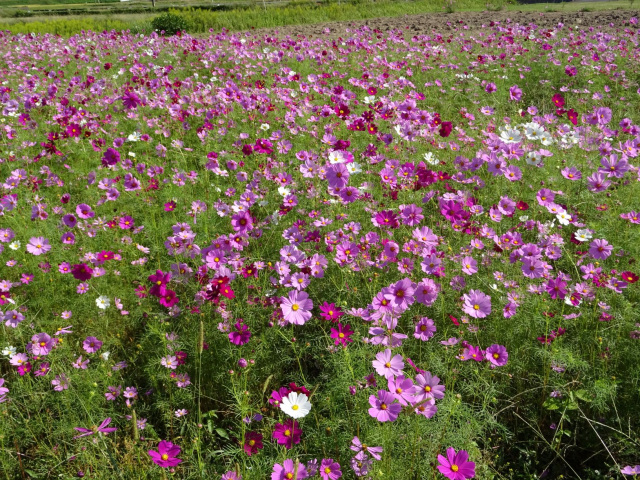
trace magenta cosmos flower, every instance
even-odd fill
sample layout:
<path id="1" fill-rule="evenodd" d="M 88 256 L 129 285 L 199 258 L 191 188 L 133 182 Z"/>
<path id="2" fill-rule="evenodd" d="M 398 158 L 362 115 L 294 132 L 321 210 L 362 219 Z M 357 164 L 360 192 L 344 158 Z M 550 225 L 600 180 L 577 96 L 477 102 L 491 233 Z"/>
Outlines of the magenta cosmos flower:
<path id="1" fill-rule="evenodd" d="M 447 457 L 438 454 L 438 460 L 440 463 L 437 468 L 443 475 L 451 480 L 463 480 L 475 477 L 475 462 L 467 462 L 468 454 L 466 451 L 462 450 L 456 454 L 454 448 L 450 447 L 447 450 Z"/>
<path id="2" fill-rule="evenodd" d="M 293 444 L 299 444 L 302 431 L 298 426 L 298 422 L 294 420 L 287 420 L 283 424 L 277 423 L 272 435 L 279 445 L 284 445 L 288 449 L 292 448 Z"/>
<path id="3" fill-rule="evenodd" d="M 483 318 L 491 313 L 491 298 L 479 290 L 471 290 L 468 294 L 464 294 L 463 297 L 464 302 L 463 311 L 474 318 Z"/>
<path id="4" fill-rule="evenodd" d="M 149 450 L 148 453 L 151 457 L 154 463 L 164 468 L 172 467 L 177 465 L 183 461 L 175 457 L 180 454 L 181 448 L 168 441 L 164 440 L 158 444 L 158 451 Z"/>
<path id="5" fill-rule="evenodd" d="M 331 328 L 331 332 L 330 337 L 335 340 L 335 345 L 341 344 L 345 347 L 348 342 L 349 343 L 354 341 L 350 338 L 354 333 L 349 325 L 343 325 L 338 322 L 337 329 Z"/>
<path id="6" fill-rule="evenodd" d="M 378 398 L 374 395 L 369 396 L 369 402 L 371 406 L 369 409 L 369 414 L 374 418 L 381 422 L 395 421 L 402 409 L 402 405 L 396 402 L 396 398 L 394 394 L 384 390 L 378 390 Z"/>
<path id="7" fill-rule="evenodd" d="M 385 351 L 379 352 L 376 356 L 376 360 L 373 361 L 372 364 L 378 374 L 388 379 L 394 376 L 401 375 L 404 367 L 403 357 L 399 354 L 397 354 L 391 358 L 391 349 L 386 349 Z"/>
<path id="8" fill-rule="evenodd" d="M 486 350 L 485 354 L 485 358 L 494 366 L 503 366 L 507 363 L 508 357 L 508 353 L 505 347 L 497 344 L 493 344 Z"/>
<path id="9" fill-rule="evenodd" d="M 305 324 L 311 317 L 311 313 L 310 311 L 313 307 L 313 303 L 306 292 L 293 290 L 289 292 L 288 297 L 283 297 L 280 307 L 284 316 L 285 321 L 292 324 L 299 325 Z"/>
<path id="10" fill-rule="evenodd" d="M 323 459 L 320 466 L 319 473 L 323 480 L 335 480 L 343 476 L 340 470 L 340 465 L 332 459 Z"/>

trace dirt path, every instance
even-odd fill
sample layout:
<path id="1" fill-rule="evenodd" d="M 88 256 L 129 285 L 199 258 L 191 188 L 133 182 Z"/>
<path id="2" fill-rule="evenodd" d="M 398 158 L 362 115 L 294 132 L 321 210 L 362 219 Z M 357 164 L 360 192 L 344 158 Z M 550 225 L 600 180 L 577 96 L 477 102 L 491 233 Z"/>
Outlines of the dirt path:
<path id="1" fill-rule="evenodd" d="M 407 35 L 420 35 L 436 33 L 451 33 L 455 31 L 472 31 L 488 26 L 493 22 L 527 24 L 532 23 L 541 28 L 548 28 L 556 26 L 559 22 L 569 26 L 604 28 L 620 28 L 629 27 L 637 30 L 639 26 L 630 24 L 629 20 L 633 17 L 640 18 L 640 11 L 634 10 L 612 10 L 608 11 L 582 12 L 520 12 L 516 11 L 502 12 L 472 12 L 436 13 L 402 16 L 404 17 L 382 18 L 345 22 L 329 22 L 311 25 L 295 25 L 280 27 L 276 29 L 265 29 L 255 30 L 255 34 L 264 34 L 268 32 L 294 36 L 301 35 L 309 37 L 334 37 L 345 36 L 347 28 L 357 28 L 365 25 L 372 29 L 377 29 L 383 32 L 393 29 L 404 29 Z M 326 32 L 327 27 L 331 32 Z"/>

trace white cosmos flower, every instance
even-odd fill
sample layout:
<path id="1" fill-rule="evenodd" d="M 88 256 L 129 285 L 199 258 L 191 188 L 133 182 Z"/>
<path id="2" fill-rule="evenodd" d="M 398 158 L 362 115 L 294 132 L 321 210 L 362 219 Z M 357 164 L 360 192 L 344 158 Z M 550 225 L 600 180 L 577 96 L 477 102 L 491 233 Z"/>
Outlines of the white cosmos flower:
<path id="1" fill-rule="evenodd" d="M 431 165 L 435 165 L 439 164 L 439 160 L 436 158 L 434 156 L 432 152 L 426 152 L 423 157 L 425 161 Z"/>
<path id="2" fill-rule="evenodd" d="M 566 212 L 561 212 L 558 214 L 556 216 L 560 224 L 565 225 L 569 225 L 569 224 L 571 220 L 572 216 L 565 211 Z"/>
<path id="3" fill-rule="evenodd" d="M 312 405 L 310 404 L 306 395 L 302 393 L 290 392 L 287 396 L 283 398 L 279 408 L 287 415 L 295 419 L 302 418 L 306 416 L 310 411 Z"/>
<path id="4" fill-rule="evenodd" d="M 345 165 L 347 169 L 350 174 L 357 174 L 362 172 L 362 169 L 360 164 L 356 162 L 352 162 Z"/>
<path id="5" fill-rule="evenodd" d="M 331 164 L 344 163 L 345 159 L 341 151 L 339 150 L 332 150 L 328 155 L 328 159 Z"/>
<path id="6" fill-rule="evenodd" d="M 17 240 L 9 244 L 9 248 L 10 248 L 13 250 L 17 250 L 19 249 L 21 245 L 20 241 Z"/>
<path id="7" fill-rule="evenodd" d="M 575 232 L 575 237 L 577 241 L 584 242 L 589 240 L 592 238 L 592 234 L 590 230 L 586 229 L 580 229 Z"/>
<path id="8" fill-rule="evenodd" d="M 110 302 L 109 297 L 102 295 L 96 299 L 96 305 L 101 309 L 105 309 L 109 307 L 110 306 Z"/>
<path id="9" fill-rule="evenodd" d="M 290 194 L 291 192 L 291 190 L 283 186 L 282 186 L 278 188 L 278 193 L 282 196 L 284 197 Z"/>
<path id="10" fill-rule="evenodd" d="M 266 131 L 270 129 L 270 125 L 268 123 L 264 123 L 260 125 L 260 129 L 264 131 Z"/>
<path id="11" fill-rule="evenodd" d="M 8 346 L 2 349 L 2 355 L 9 357 L 10 357 L 16 354 L 17 350 L 16 347 L 12 346 Z"/>

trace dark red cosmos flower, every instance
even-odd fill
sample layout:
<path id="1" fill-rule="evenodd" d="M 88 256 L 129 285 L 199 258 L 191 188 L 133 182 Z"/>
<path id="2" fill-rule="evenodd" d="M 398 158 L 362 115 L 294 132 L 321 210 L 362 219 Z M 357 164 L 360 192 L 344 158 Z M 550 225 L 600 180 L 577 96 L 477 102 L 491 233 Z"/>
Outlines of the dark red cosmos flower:
<path id="1" fill-rule="evenodd" d="M 576 111 L 572 109 L 571 109 L 567 112 L 567 116 L 568 118 L 575 127 L 577 125 L 578 115 Z"/>
<path id="2" fill-rule="evenodd" d="M 83 281 L 90 279 L 92 275 L 93 270 L 84 263 L 80 264 L 73 265 L 71 272 L 74 278 L 78 280 Z"/>
<path id="3" fill-rule="evenodd" d="M 135 109 L 142 104 L 142 100 L 134 92 L 128 91 L 123 94 L 122 98 L 123 106 L 127 109 Z"/>
<path id="4" fill-rule="evenodd" d="M 529 205 L 525 202 L 524 201 L 520 201 L 516 204 L 516 208 L 522 211 L 525 211 L 529 209 Z"/>
<path id="5" fill-rule="evenodd" d="M 639 276 L 632 272 L 628 271 L 625 271 L 621 273 L 621 275 L 623 280 L 631 284 L 638 282 Z"/>
<path id="6" fill-rule="evenodd" d="M 164 290 L 165 290 L 164 294 L 160 298 L 160 304 L 168 308 L 172 307 L 173 306 L 180 301 L 177 297 L 175 292 L 171 290 L 165 288 Z"/>
<path id="7" fill-rule="evenodd" d="M 257 451 L 263 448 L 263 442 L 262 444 L 263 435 L 257 432 L 247 432 L 245 435 L 244 450 L 247 455 L 250 456 L 253 454 L 257 453 Z"/>
<path id="8" fill-rule="evenodd" d="M 453 128 L 451 122 L 444 122 L 440 125 L 439 134 L 440 136 L 445 138 L 448 137 L 451 133 Z"/>

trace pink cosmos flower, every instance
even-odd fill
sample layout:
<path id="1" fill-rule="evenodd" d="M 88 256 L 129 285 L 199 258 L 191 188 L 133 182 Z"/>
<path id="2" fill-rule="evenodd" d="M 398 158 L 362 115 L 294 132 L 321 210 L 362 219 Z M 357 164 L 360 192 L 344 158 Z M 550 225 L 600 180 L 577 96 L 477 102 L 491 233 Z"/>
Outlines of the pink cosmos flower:
<path id="1" fill-rule="evenodd" d="M 107 427 L 111 422 L 112 419 L 108 416 L 99 426 L 95 426 L 89 429 L 80 427 L 74 427 L 74 429 L 78 431 L 83 433 L 72 438 L 76 439 L 83 437 L 92 435 L 99 432 L 106 435 L 117 430 L 117 428 L 111 427 Z"/>
<path id="2" fill-rule="evenodd" d="M 285 320 L 289 323 L 296 325 L 303 325 L 310 319 L 312 315 L 310 310 L 313 308 L 313 303 L 306 292 L 293 290 L 289 292 L 288 297 L 283 297 L 280 306 L 282 312 Z"/>
<path id="3" fill-rule="evenodd" d="M 434 376 L 428 371 L 423 374 L 416 375 L 415 382 L 415 386 L 414 403 L 418 403 L 428 399 L 440 399 L 444 398 L 445 386 L 439 384 L 440 380 L 438 376 Z"/>
<path id="4" fill-rule="evenodd" d="M 362 452 L 370 455 L 377 460 L 381 460 L 381 455 L 380 455 L 383 451 L 383 447 L 372 447 L 362 443 L 357 436 L 352 439 L 352 444 L 350 447 L 351 450 L 358 453 Z"/>
<path id="5" fill-rule="evenodd" d="M 273 471 L 271 475 L 271 480 L 300 480 L 305 479 L 309 477 L 307 470 L 304 464 L 298 462 L 297 471 L 294 478 L 294 473 L 296 469 L 296 466 L 293 460 L 289 459 L 285 459 L 282 465 L 276 463 L 273 467 Z"/>
<path id="6" fill-rule="evenodd" d="M 492 365 L 492 367 L 504 366 L 507 362 L 508 358 L 508 353 L 505 347 L 501 345 L 494 344 L 487 348 L 485 353 L 485 357 Z"/>
<path id="7" fill-rule="evenodd" d="M 88 353 L 94 353 L 98 351 L 104 343 L 91 335 L 84 340 L 83 345 L 83 349 Z"/>
<path id="8" fill-rule="evenodd" d="M 381 422 L 395 421 L 403 407 L 398 402 L 397 404 L 395 395 L 383 390 L 379 390 L 377 399 L 375 395 L 369 396 L 369 402 L 371 406 L 369 409 L 369 414 L 374 418 Z"/>
<path id="9" fill-rule="evenodd" d="M 597 239 L 592 241 L 590 245 L 589 252 L 592 257 L 597 260 L 603 260 L 609 257 L 614 248 L 604 239 Z"/>
<path id="10" fill-rule="evenodd" d="M 462 272 L 463 272 L 468 275 L 472 275 L 476 273 L 477 273 L 478 269 L 477 266 L 477 262 L 473 257 L 469 256 L 465 256 L 462 260 L 461 265 L 462 263 Z"/>
<path id="11" fill-rule="evenodd" d="M 416 325 L 414 335 L 414 337 L 420 340 L 424 341 L 428 341 L 433 336 L 436 331 L 435 324 L 433 320 L 427 317 L 423 317 Z"/>
<path id="12" fill-rule="evenodd" d="M 175 457 L 180 454 L 181 448 L 168 441 L 164 440 L 159 442 L 158 451 L 149 450 L 148 453 L 150 455 L 153 462 L 163 468 L 174 467 L 183 461 Z"/>
<path id="13" fill-rule="evenodd" d="M 463 297 L 464 302 L 463 311 L 474 318 L 483 318 L 487 316 L 491 313 L 491 297 L 490 297 L 479 290 L 471 290 L 468 294 L 464 294 Z"/>
<path id="14" fill-rule="evenodd" d="M 52 349 L 54 345 L 54 341 L 48 334 L 44 333 L 38 333 L 40 334 L 33 335 L 31 341 L 31 354 L 38 356 L 48 355 Z"/>
<path id="15" fill-rule="evenodd" d="M 324 480 L 336 480 L 342 476 L 342 472 L 340 470 L 340 465 L 332 459 L 323 459 L 320 466 L 319 471 L 320 477 Z"/>
<path id="16" fill-rule="evenodd" d="M 455 452 L 454 448 L 450 447 L 447 450 L 447 457 L 438 454 L 438 460 L 440 464 L 437 468 L 444 476 L 451 480 L 463 480 L 475 477 L 475 462 L 467 462 L 468 454 L 464 449 L 457 453 Z"/>
<path id="17" fill-rule="evenodd" d="M 404 367 L 403 357 L 399 353 L 392 357 L 391 358 L 392 353 L 390 349 L 386 349 L 386 350 L 377 354 L 376 359 L 372 363 L 378 374 L 388 379 L 394 376 L 401 375 Z"/>
<path id="18" fill-rule="evenodd" d="M 401 375 L 397 377 L 390 377 L 388 380 L 388 388 L 390 393 L 392 393 L 402 406 L 407 406 L 414 401 L 413 395 L 417 390 L 413 383 L 414 381 Z"/>
<path id="19" fill-rule="evenodd" d="M 26 246 L 26 251 L 36 256 L 38 256 L 47 253 L 51 249 L 51 245 L 49 244 L 49 240 L 43 237 L 31 237 L 29 242 Z"/>

